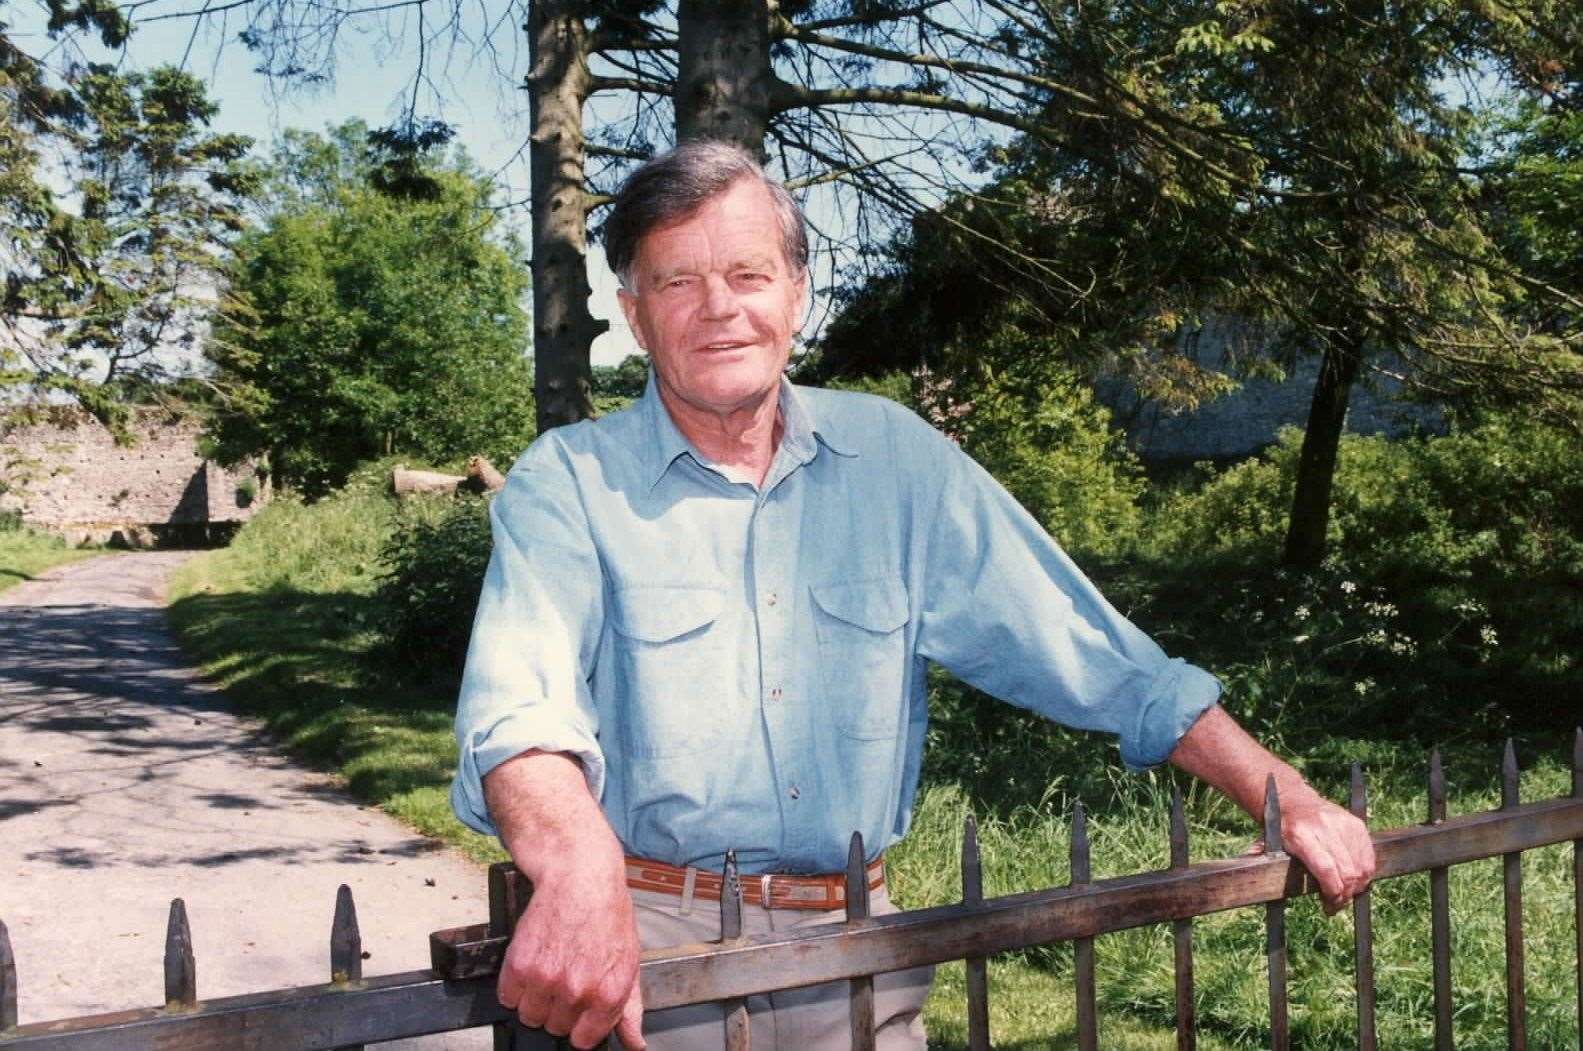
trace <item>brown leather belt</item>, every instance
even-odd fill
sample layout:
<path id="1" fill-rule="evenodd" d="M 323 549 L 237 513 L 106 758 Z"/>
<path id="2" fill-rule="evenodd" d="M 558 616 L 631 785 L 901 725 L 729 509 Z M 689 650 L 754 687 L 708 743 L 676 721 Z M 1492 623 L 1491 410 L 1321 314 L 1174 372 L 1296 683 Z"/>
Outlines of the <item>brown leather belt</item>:
<path id="1" fill-rule="evenodd" d="M 845 906 L 845 874 L 836 873 L 816 875 L 763 874 L 742 876 L 740 880 L 744 904 L 761 905 L 780 909 L 831 910 Z M 627 884 L 630 888 L 682 896 L 687 890 L 689 871 L 692 875 L 692 896 L 697 899 L 720 901 L 723 882 L 722 875 L 698 869 L 691 870 L 656 861 L 628 856 L 625 860 Z M 880 856 L 867 866 L 870 890 L 878 890 L 884 883 L 883 860 Z"/>

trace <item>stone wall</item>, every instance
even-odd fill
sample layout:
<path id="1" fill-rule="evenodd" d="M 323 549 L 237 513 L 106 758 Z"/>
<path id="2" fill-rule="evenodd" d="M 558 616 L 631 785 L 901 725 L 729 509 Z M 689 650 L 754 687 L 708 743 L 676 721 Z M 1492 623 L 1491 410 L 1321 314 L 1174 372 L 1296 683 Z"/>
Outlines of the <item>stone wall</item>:
<path id="1" fill-rule="evenodd" d="M 1245 379 L 1237 392 L 1202 404 L 1196 411 L 1172 413 L 1140 397 L 1129 385 L 1113 382 L 1099 384 L 1097 395 L 1113 412 L 1116 424 L 1125 430 L 1129 445 L 1144 461 L 1229 460 L 1251 456 L 1273 442 L 1282 426 L 1305 427 L 1320 363 L 1319 355 L 1305 355 L 1284 361 L 1285 380 Z M 1348 432 L 1397 436 L 1419 430 L 1437 432 L 1444 429 L 1443 415 L 1434 407 L 1401 399 L 1399 383 L 1370 376 L 1353 388 L 1346 424 Z M 1218 319 L 1184 337 L 1181 350 L 1202 367 L 1227 372 L 1232 349 L 1250 337 L 1235 321 Z"/>
<path id="2" fill-rule="evenodd" d="M 29 414 L 36 418 L 0 427 L 0 511 L 20 511 L 26 524 L 60 533 L 72 541 L 120 542 L 139 547 L 162 541 L 188 543 L 214 539 L 252 516 L 268 492 L 250 464 L 226 471 L 197 453 L 198 422 L 158 410 L 142 410 L 131 425 L 132 444 L 120 446 L 106 427 L 80 411 L 51 406 Z"/>

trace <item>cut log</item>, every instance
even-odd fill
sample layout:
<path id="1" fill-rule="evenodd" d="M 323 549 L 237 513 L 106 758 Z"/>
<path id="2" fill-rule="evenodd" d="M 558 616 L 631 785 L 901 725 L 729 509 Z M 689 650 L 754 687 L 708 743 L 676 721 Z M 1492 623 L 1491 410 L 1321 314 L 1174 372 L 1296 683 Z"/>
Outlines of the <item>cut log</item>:
<path id="1" fill-rule="evenodd" d="M 404 468 L 397 468 L 392 471 L 391 484 L 393 492 L 399 497 L 406 497 L 418 494 L 431 493 L 454 494 L 461 485 L 467 481 L 466 477 L 437 472 Z"/>
<path id="2" fill-rule="evenodd" d="M 481 456 L 476 455 L 469 458 L 466 468 L 466 480 L 463 484 L 464 488 L 476 493 L 496 492 L 505 486 L 506 477 L 497 470 L 489 460 Z"/>

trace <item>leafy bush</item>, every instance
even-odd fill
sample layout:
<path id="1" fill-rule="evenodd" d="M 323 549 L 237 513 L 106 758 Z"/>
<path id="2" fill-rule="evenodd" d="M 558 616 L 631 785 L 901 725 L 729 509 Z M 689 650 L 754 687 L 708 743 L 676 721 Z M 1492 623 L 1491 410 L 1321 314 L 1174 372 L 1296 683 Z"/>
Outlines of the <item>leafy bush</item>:
<path id="1" fill-rule="evenodd" d="M 1583 453 L 1574 437 L 1552 426 L 1512 416 L 1495 416 L 1448 436 L 1391 441 L 1381 437 L 1343 436 L 1337 469 L 1328 536 L 1331 548 L 1343 562 L 1382 569 L 1433 566 L 1439 573 L 1462 577 L 1478 569 L 1508 573 L 1576 574 L 1583 565 Z M 1284 537 L 1302 438 L 1297 429 L 1287 427 L 1264 455 L 1209 476 L 1200 488 L 1168 498 L 1154 517 L 1153 542 L 1158 551 L 1190 556 L 1249 549 L 1274 554 Z"/>
<path id="2" fill-rule="evenodd" d="M 879 378 L 844 382 L 840 386 L 879 394 L 910 406 L 960 443 L 961 448 L 992 473 L 1057 540 L 1073 551 L 1087 553 L 1113 552 L 1128 542 L 1140 523 L 1138 501 L 1144 489 L 1141 468 L 1111 424 L 1108 410 L 1096 402 L 1088 385 L 1051 355 L 1032 349 L 1012 366 L 1000 370 L 982 361 L 977 369 L 945 382 L 893 373 Z"/>
<path id="3" fill-rule="evenodd" d="M 381 630 L 390 654 L 403 665 L 444 673 L 458 671 L 464 658 L 491 545 L 487 498 L 444 497 L 408 500 L 380 555 L 386 567 L 377 592 L 382 619 Z"/>

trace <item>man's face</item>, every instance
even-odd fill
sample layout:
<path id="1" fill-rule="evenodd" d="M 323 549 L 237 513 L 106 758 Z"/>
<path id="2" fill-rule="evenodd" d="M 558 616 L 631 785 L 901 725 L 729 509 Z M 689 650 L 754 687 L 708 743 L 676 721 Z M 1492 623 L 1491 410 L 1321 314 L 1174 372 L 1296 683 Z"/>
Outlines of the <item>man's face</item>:
<path id="1" fill-rule="evenodd" d="M 806 272 L 791 273 L 783 254 L 781 230 L 769 192 L 756 181 L 742 179 L 686 217 L 651 231 L 640 240 L 632 272 L 633 290 L 621 290 L 617 297 L 639 345 L 650 354 L 663 392 L 694 410 L 722 415 L 761 404 L 777 386 L 787 361 L 806 292 Z"/>

